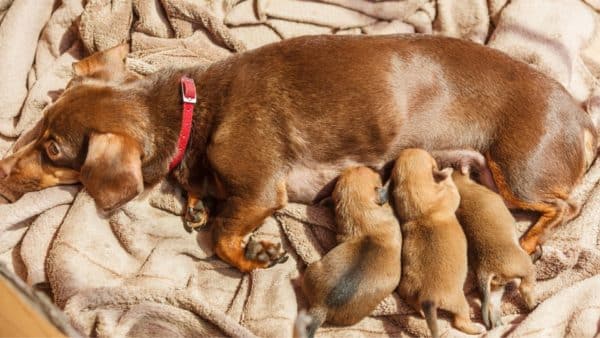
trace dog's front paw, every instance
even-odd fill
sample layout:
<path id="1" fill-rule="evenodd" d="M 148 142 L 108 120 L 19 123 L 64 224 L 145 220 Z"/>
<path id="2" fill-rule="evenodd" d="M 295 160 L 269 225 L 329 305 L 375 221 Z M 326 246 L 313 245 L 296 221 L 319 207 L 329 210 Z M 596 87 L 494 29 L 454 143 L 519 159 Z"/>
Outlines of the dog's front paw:
<path id="1" fill-rule="evenodd" d="M 193 204 L 188 203 L 188 206 L 186 210 L 185 219 L 186 226 L 191 229 L 196 229 L 204 226 L 208 223 L 209 213 L 209 208 L 205 206 L 204 201 L 200 199 Z"/>
<path id="2" fill-rule="evenodd" d="M 288 257 L 286 253 L 282 248 L 280 243 L 276 244 L 271 243 L 267 241 L 256 241 L 253 239 L 251 237 L 246 246 L 245 257 L 250 260 L 257 261 L 263 263 L 267 263 L 267 268 L 287 261 Z"/>

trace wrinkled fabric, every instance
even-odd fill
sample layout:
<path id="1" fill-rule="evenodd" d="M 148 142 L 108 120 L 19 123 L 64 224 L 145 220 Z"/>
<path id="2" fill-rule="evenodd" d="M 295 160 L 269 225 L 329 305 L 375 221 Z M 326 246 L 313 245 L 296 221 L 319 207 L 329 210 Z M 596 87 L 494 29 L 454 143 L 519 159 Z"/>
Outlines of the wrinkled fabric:
<path id="1" fill-rule="evenodd" d="M 51 0 L 0 0 L 0 88 L 0 154 L 10 153 L 14 144 L 26 143 L 30 131 L 72 76 L 71 63 L 93 52 L 129 41 L 131 50 L 126 62 L 130 69 L 146 76 L 168 66 L 207 65 L 236 53 L 299 35 L 427 33 L 466 39 L 498 49 L 556 79 L 585 107 L 595 121 L 600 121 L 600 52 L 599 3 L 594 0 L 467 0 L 463 1 L 429 0 L 372 1 L 362 0 L 149 0 L 63 0 L 56 8 Z M 286 263 L 244 275 L 216 258 L 206 230 L 188 233 L 181 222 L 184 202 L 180 189 L 165 181 L 109 216 L 101 213 L 81 186 L 57 187 L 27 194 L 12 204 L 0 198 L 0 259 L 30 285 L 49 285 L 55 302 L 67 314 L 73 325 L 87 335 L 103 337 L 140 337 L 239 336 L 290 337 L 298 310 L 307 306 L 298 284 L 303 268 L 335 246 L 335 230 L 331 209 L 292 203 L 266 220 L 254 236 L 282 243 L 291 256 Z M 574 193 L 574 198 L 584 204 L 580 216 L 558 230 L 544 246 L 544 257 L 536 263 L 540 306 L 528 314 L 515 288 L 508 288 L 502 303 L 503 325 L 485 334 L 494 337 L 550 336 L 591 337 L 597 334 L 600 315 L 599 278 L 600 164 L 594 164 Z M 394 293 L 385 299 L 369 317 L 350 327 L 323 326 L 317 337 L 423 336 L 429 333 L 425 321 Z M 470 275 L 465 286 L 474 320 L 480 321 L 478 293 Z M 467 336 L 451 328 L 443 314 L 439 321 L 441 335 L 452 337 Z M 519 222 L 519 232 L 525 231 L 529 223 Z M 0 195 L 9 196 L 1 184 Z"/>

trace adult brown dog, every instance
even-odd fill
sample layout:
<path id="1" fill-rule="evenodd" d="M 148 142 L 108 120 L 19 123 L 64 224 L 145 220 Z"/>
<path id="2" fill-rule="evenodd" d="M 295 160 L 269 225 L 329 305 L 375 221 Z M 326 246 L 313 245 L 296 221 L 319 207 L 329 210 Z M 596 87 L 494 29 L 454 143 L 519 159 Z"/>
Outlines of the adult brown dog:
<path id="1" fill-rule="evenodd" d="M 264 254 L 245 257 L 243 238 L 288 201 L 312 202 L 346 166 L 359 165 L 381 168 L 395 159 L 402 148 L 419 147 L 427 150 L 470 148 L 485 154 L 500 194 L 515 207 L 539 212 L 541 217 L 520 240 L 528 254 L 534 251 L 546 229 L 552 228 L 577 215 L 580 208 L 569 200 L 569 194 L 594 159 L 598 140 L 591 120 L 559 83 L 498 51 L 469 42 L 448 38 L 411 35 L 389 36 L 316 36 L 295 38 L 229 57 L 206 68 L 165 69 L 140 80 L 127 73 L 123 61 L 126 50 L 120 46 L 74 65 L 78 76 L 44 115 L 39 137 L 0 163 L 0 175 L 6 184 L 22 192 L 80 180 L 102 209 L 111 210 L 136 197 L 145 185 L 154 184 L 168 174 L 168 164 L 176 153 L 176 145 L 182 122 L 180 79 L 185 74 L 195 79 L 198 95 L 191 140 L 182 163 L 173 171 L 176 177 L 193 198 L 207 180 L 220 206 L 211 220 L 216 252 L 222 259 L 245 272 L 270 265 Z M 262 242 L 263 252 L 274 252 L 270 243 Z"/>

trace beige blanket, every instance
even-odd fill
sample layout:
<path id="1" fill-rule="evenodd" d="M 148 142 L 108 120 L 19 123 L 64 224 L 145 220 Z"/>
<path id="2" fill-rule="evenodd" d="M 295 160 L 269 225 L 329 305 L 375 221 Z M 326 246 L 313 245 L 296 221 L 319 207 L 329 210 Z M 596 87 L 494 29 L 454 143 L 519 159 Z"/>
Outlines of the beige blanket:
<path id="1" fill-rule="evenodd" d="M 128 40 L 132 48 L 127 62 L 130 68 L 145 75 L 170 65 L 207 64 L 239 52 L 290 37 L 309 34 L 382 34 L 411 32 L 448 35 L 486 43 L 528 63 L 560 81 L 597 120 L 600 110 L 600 21 L 598 0 L 400 0 L 396 1 L 332 0 L 311 1 L 285 0 L 62 0 L 57 7 L 54 0 L 0 0 L 0 155 L 9 153 L 14 143 L 19 144 L 71 76 L 71 63 L 87 54 Z M 55 302 L 84 334 L 106 337 L 187 336 L 290 336 L 297 311 L 306 305 L 296 281 L 306 264 L 316 260 L 335 244 L 331 211 L 325 208 L 291 204 L 267 220 L 257 235 L 282 242 L 292 257 L 285 264 L 243 275 L 216 259 L 205 231 L 186 233 L 181 217 L 183 203 L 181 191 L 166 181 L 111 215 L 99 215 L 90 197 L 79 186 L 57 187 L 25 195 L 13 204 L 0 204 L 0 258 L 31 286 L 49 289 Z M 600 186 L 600 164 L 594 165 L 575 195 L 585 203 L 581 216 L 559 230 L 546 245 L 544 258 L 537 263 L 540 306 L 529 314 L 512 288 L 505 294 L 502 310 L 505 325 L 486 334 L 493 336 L 593 337 L 598 334 L 600 318 Z M 323 327 L 317 336 L 410 336 L 427 334 L 425 322 L 393 293 L 370 316 L 352 327 Z M 464 288 L 471 301 L 474 319 L 480 320 L 478 295 L 470 280 Z M 441 319 L 441 332 L 446 336 L 463 336 Z M 0 186 L 0 194 L 10 197 L 10 192 Z M 519 223 L 522 232 L 528 223 Z"/>

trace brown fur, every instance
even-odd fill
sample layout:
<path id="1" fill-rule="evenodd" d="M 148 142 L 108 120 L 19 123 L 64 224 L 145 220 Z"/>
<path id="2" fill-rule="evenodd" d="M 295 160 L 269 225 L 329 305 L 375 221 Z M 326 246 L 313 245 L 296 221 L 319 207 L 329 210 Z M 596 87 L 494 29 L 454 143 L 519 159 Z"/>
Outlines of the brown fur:
<path id="1" fill-rule="evenodd" d="M 540 212 L 542 217 L 523 238 L 522 244 L 528 252 L 536 246 L 547 229 L 561 224 L 579 209 L 569 208 L 568 195 L 590 163 L 589 147 L 596 148 L 597 136 L 590 118 L 557 82 L 496 50 L 458 39 L 415 35 L 390 36 L 315 36 L 294 38 L 229 57 L 206 68 L 166 69 L 141 79 L 128 73 L 123 65 L 123 49 L 116 48 L 94 55 L 75 66 L 78 75 L 55 103 L 46 110 L 40 134 L 27 149 L 0 162 L 0 177 L 5 177 L 3 183 L 18 194 L 56 184 L 72 183 L 82 167 L 89 151 L 88 141 L 94 132 L 125 136 L 137 145 L 144 185 L 153 185 L 168 174 L 168 164 L 176 152 L 176 144 L 181 124 L 180 77 L 185 74 L 195 79 L 199 96 L 195 110 L 192 136 L 183 163 L 172 173 L 186 190 L 197 196 L 206 180 L 219 199 L 219 208 L 211 219 L 216 252 L 222 259 L 245 272 L 268 266 L 272 263 L 246 257 L 242 240 L 289 199 L 295 202 L 311 202 L 330 193 L 334 178 L 346 167 L 360 165 L 381 169 L 394 160 L 402 148 L 415 147 L 427 149 L 472 149 L 486 155 L 491 164 L 493 177 L 501 195 L 519 207 Z M 99 190 L 89 190 L 101 208 L 108 210 L 129 200 L 138 187 L 136 180 L 128 179 L 122 188 L 126 193 L 113 193 L 102 198 Z M 132 159 L 116 157 L 111 161 L 101 162 L 93 183 L 98 187 L 112 180 L 112 173 Z M 63 151 L 59 158 L 50 161 L 43 146 L 54 136 Z M 135 177 L 136 169 L 127 176 Z"/>
<path id="2" fill-rule="evenodd" d="M 493 304 L 491 297 L 492 290 L 498 292 L 500 297 L 504 290 L 503 286 L 508 282 L 515 279 L 520 279 L 520 291 L 528 307 L 533 308 L 536 302 L 534 293 L 535 279 L 535 269 L 528 255 L 519 245 L 515 227 L 515 221 L 512 215 L 506 207 L 501 197 L 487 188 L 478 184 L 462 173 L 454 172 L 453 178 L 461 197 L 460 205 L 456 213 L 467 239 L 468 245 L 469 263 L 476 274 L 482 296 L 482 316 L 487 327 L 491 328 L 501 324 L 499 309 L 499 304 Z"/>
<path id="3" fill-rule="evenodd" d="M 437 320 L 437 308 L 451 312 L 454 316 L 453 324 L 457 329 L 470 334 L 481 333 L 480 329 L 472 323 L 469 317 L 469 307 L 463 292 L 463 288 L 467 273 L 467 241 L 455 214 L 460 202 L 459 194 L 451 178 L 452 168 L 447 168 L 439 172 L 436 162 L 426 151 L 419 149 L 408 149 L 401 152 L 392 173 L 392 193 L 395 209 L 400 219 L 403 239 L 402 254 L 402 275 L 399 290 L 401 296 L 414 306 L 416 310 L 424 313 L 433 336 L 438 337 Z"/>
<path id="4" fill-rule="evenodd" d="M 340 325 L 352 325 L 369 315 L 379 303 L 397 287 L 400 280 L 400 260 L 401 242 L 400 227 L 390 205 L 380 200 L 382 185 L 380 176 L 371 169 L 364 167 L 355 167 L 344 171 L 337 182 L 333 194 L 338 232 L 338 245 L 330 251 L 320 260 L 309 265 L 304 274 L 303 289 L 310 305 L 309 313 L 313 318 L 313 323 L 309 325 L 308 336 L 312 337 L 317 328 L 326 320 L 330 323 Z"/>

